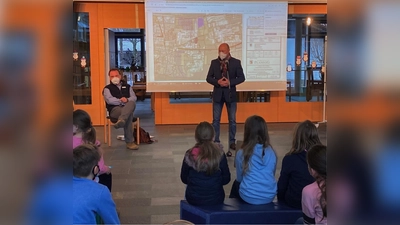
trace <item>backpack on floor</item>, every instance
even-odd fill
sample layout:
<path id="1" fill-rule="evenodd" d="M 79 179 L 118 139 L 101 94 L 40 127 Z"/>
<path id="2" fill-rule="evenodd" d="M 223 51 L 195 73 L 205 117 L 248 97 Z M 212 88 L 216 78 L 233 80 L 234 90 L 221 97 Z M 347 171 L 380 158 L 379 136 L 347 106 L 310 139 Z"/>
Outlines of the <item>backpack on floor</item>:
<path id="1" fill-rule="evenodd" d="M 143 128 L 139 127 L 139 131 L 140 143 L 145 143 L 150 144 L 154 142 L 150 137 L 149 133 L 144 130 Z M 135 127 L 133 134 L 136 144 L 137 142 L 137 130 Z"/>

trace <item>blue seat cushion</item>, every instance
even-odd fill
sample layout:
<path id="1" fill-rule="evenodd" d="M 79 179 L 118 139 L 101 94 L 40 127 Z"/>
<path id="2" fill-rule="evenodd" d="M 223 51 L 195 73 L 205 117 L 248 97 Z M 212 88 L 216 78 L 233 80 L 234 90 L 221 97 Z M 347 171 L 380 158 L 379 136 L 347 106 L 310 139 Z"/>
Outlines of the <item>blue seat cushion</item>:
<path id="1" fill-rule="evenodd" d="M 181 219 L 190 221 L 196 224 L 294 224 L 298 218 L 302 217 L 302 210 L 292 208 L 280 202 L 274 202 L 262 205 L 252 205 L 238 199 L 230 198 L 226 198 L 223 204 L 211 206 L 195 206 L 191 205 L 184 200 L 181 201 L 180 206 L 180 215 Z"/>

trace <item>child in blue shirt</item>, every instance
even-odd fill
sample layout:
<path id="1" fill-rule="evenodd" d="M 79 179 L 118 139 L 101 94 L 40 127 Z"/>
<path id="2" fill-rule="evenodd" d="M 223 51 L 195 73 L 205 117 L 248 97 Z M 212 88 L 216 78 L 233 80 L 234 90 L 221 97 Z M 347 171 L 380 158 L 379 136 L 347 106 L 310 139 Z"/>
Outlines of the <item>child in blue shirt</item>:
<path id="1" fill-rule="evenodd" d="M 98 174 L 100 170 L 98 165 L 100 158 L 100 154 L 96 146 L 92 144 L 82 144 L 73 149 L 73 224 L 96 224 L 96 216 L 99 215 L 105 224 L 120 224 L 120 222 L 116 211 L 116 207 L 110 192 L 106 186 L 93 181 L 93 180 Z"/>
<path id="2" fill-rule="evenodd" d="M 241 199 L 248 203 L 257 205 L 262 204 L 266 204 L 272 202 L 275 197 L 277 190 L 277 183 L 275 179 L 275 175 L 277 158 L 275 153 L 270 144 L 269 136 L 266 122 L 262 117 L 255 115 L 248 118 L 245 123 L 244 130 L 244 139 L 240 150 L 237 152 L 235 160 L 237 178 L 236 176 L 236 181 L 240 183 L 239 188 L 239 195 Z"/>

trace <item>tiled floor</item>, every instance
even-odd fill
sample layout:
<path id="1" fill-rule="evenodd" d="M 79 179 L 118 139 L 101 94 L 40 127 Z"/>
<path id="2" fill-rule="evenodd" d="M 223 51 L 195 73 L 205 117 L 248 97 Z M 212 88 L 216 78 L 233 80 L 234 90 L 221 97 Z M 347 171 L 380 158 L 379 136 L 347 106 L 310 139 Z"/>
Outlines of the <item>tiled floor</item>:
<path id="1" fill-rule="evenodd" d="M 212 99 L 208 98 L 187 98 L 184 96 L 180 98 L 176 98 L 170 97 L 170 104 L 179 104 L 184 103 L 182 104 L 189 103 L 212 103 Z M 291 96 L 290 99 L 287 95 L 286 100 L 286 102 L 306 102 L 306 97 L 304 96 Z M 310 102 L 312 102 L 323 101 L 323 97 L 319 98 L 316 96 L 312 96 L 312 99 L 311 97 Z M 265 100 L 258 98 L 257 100 L 258 102 L 263 101 Z"/>
<path id="2" fill-rule="evenodd" d="M 120 214 L 121 224 L 160 224 L 179 219 L 179 203 L 184 196 L 185 186 L 180 179 L 180 169 L 185 151 L 194 145 L 194 125 L 154 125 L 154 114 L 150 108 L 150 99 L 138 102 L 135 115 L 140 117 L 140 126 L 154 136 L 157 142 L 150 144 L 141 144 L 139 150 L 135 151 L 125 149 L 125 142 L 117 140 L 116 136 L 123 133 L 122 129 L 117 130 L 112 127 L 112 146 L 110 147 L 106 144 L 102 145 L 104 152 L 106 164 L 112 166 L 113 183 L 112 194 Z M 280 172 L 282 158 L 290 148 L 293 129 L 296 123 L 269 123 L 268 125 L 271 142 L 278 155 L 278 164 L 276 174 L 277 179 Z M 228 196 L 231 186 L 236 176 L 232 156 L 228 160 L 232 178 L 230 183 L 225 186 L 225 191 Z M 221 124 L 221 141 L 227 144 L 228 136 L 228 124 Z M 326 125 L 319 125 L 321 142 L 326 143 Z M 236 137 L 238 141 L 243 140 L 243 124 L 238 124 Z M 102 141 L 104 132 L 103 127 L 96 127 L 98 138 Z"/>

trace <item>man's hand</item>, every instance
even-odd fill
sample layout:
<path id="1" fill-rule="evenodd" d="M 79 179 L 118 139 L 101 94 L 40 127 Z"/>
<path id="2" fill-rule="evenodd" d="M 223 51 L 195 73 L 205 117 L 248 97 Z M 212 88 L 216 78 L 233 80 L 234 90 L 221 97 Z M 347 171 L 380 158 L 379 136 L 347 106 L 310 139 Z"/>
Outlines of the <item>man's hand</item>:
<path id="1" fill-rule="evenodd" d="M 227 79 L 226 78 L 222 78 L 218 80 L 218 84 L 222 87 L 227 87 L 229 84 Z"/>
<path id="2" fill-rule="evenodd" d="M 128 99 L 124 97 L 120 98 L 120 100 L 124 103 L 128 102 Z"/>

